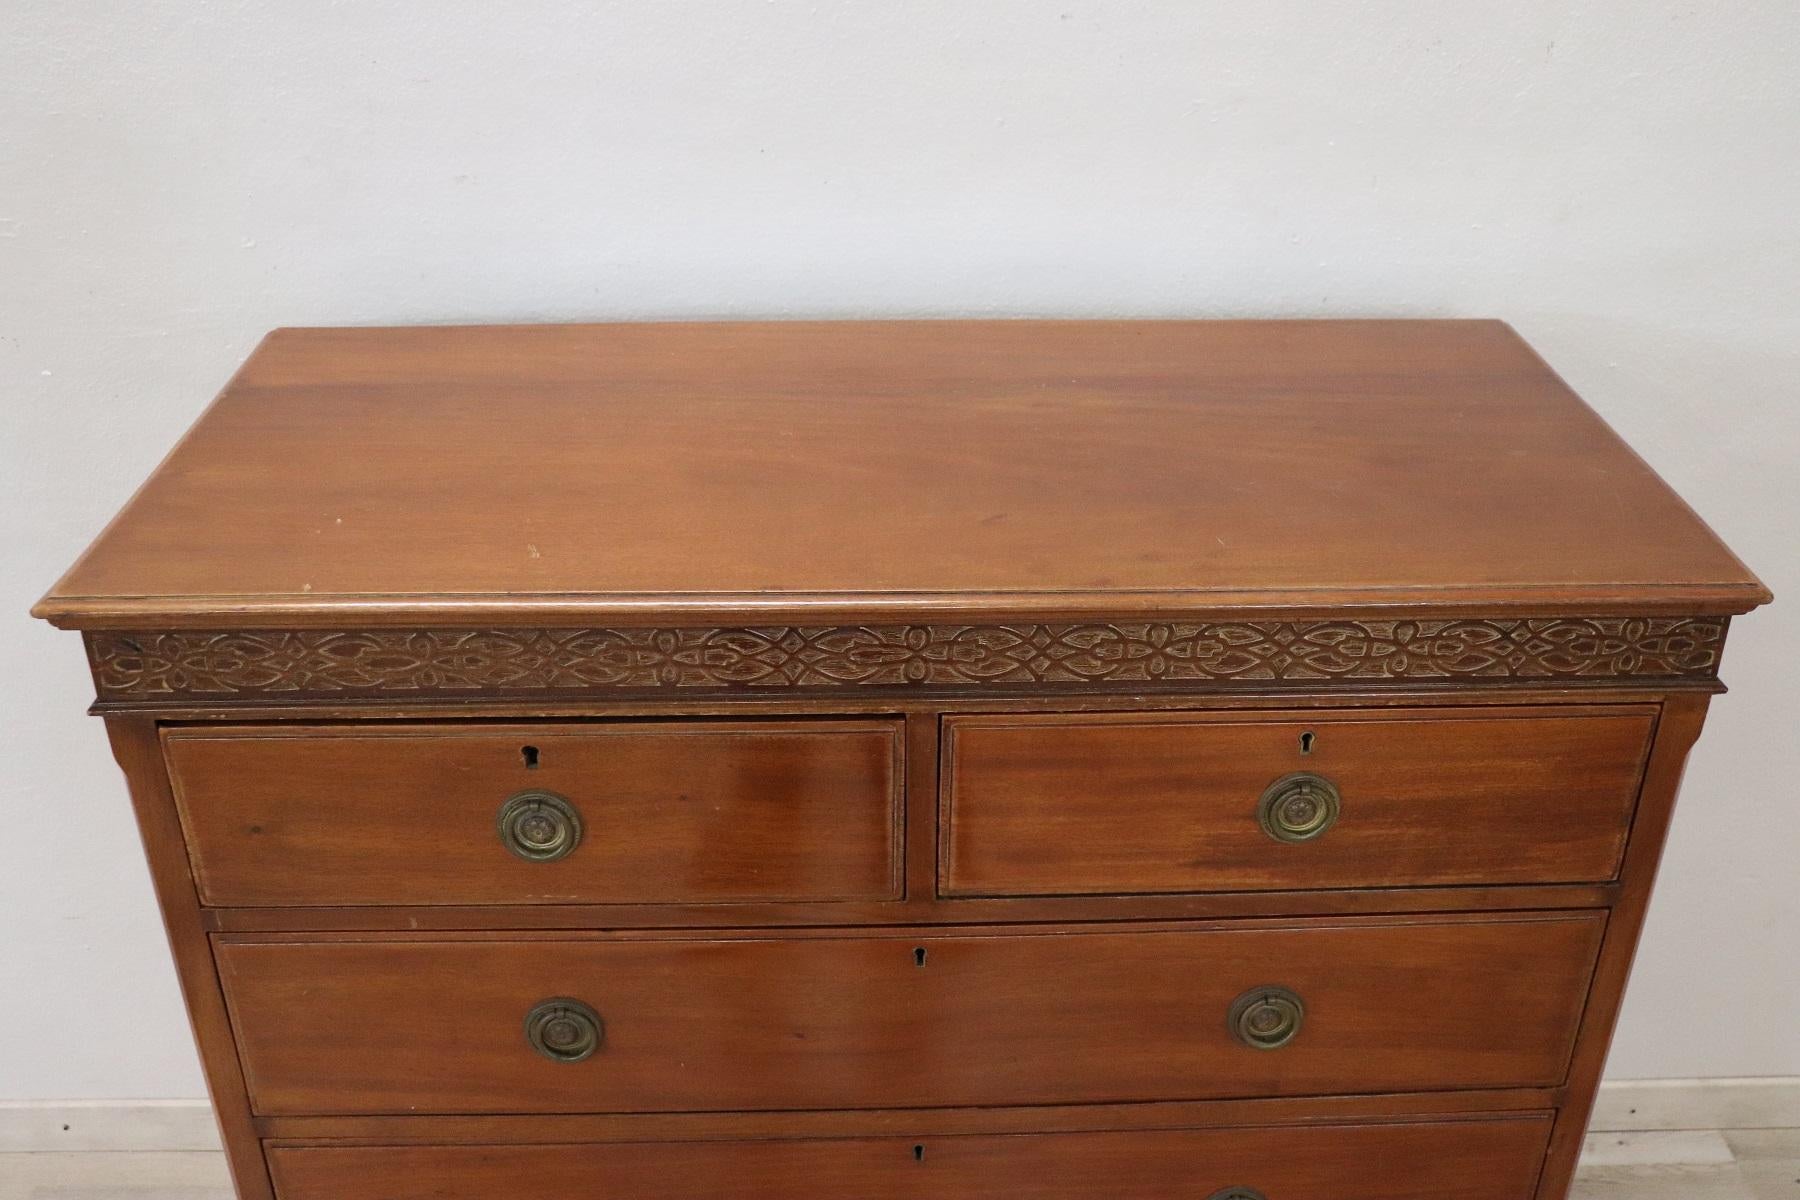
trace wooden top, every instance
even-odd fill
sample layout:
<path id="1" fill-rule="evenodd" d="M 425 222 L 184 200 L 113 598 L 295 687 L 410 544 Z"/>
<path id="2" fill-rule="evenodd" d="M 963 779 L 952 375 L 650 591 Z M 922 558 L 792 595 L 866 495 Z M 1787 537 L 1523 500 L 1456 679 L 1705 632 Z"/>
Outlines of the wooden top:
<path id="1" fill-rule="evenodd" d="M 217 401 L 35 613 L 62 626 L 153 628 L 765 621 L 769 623 L 1013 617 L 1049 620 L 1258 612 L 1294 616 L 1355 608 L 1399 615 L 1737 613 L 1770 595 L 1697 517 L 1503 323 L 1483 321 L 1119 322 L 958 321 L 297 329 L 272 332 Z"/>

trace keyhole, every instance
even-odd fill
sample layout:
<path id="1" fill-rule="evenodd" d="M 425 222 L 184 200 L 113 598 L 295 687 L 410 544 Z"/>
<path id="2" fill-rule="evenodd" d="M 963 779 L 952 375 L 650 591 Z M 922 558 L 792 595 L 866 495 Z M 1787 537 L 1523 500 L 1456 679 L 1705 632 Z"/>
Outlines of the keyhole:
<path id="1" fill-rule="evenodd" d="M 925 967 L 927 958 L 927 950 L 923 947 L 916 947 L 913 952 L 915 967 Z"/>
<path id="2" fill-rule="evenodd" d="M 915 1144 L 912 1148 L 913 1157 L 916 1162 L 922 1162 L 925 1149 L 923 1144 Z"/>
<path id="3" fill-rule="evenodd" d="M 520 752 L 523 763 L 526 769 L 537 769 L 539 765 L 539 748 L 533 745 L 523 745 Z"/>
<path id="4" fill-rule="evenodd" d="M 1299 738 L 1300 746 L 1300 751 L 1302 755 L 1311 755 L 1316 734 L 1311 731 L 1306 731 L 1301 733 Z"/>

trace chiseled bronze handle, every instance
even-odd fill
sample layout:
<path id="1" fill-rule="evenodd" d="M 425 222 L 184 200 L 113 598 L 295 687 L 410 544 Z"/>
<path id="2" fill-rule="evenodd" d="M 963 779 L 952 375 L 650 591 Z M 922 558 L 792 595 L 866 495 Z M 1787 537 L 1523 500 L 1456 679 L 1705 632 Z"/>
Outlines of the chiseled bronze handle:
<path id="1" fill-rule="evenodd" d="M 548 791 L 532 790 L 518 793 L 504 803 L 498 813 L 497 824 L 501 842 L 514 854 L 529 861 L 546 862 L 563 858 L 572 853 L 581 840 L 583 828 L 580 814 L 566 798 Z"/>
<path id="2" fill-rule="evenodd" d="M 1258 806 L 1258 820 L 1269 837 L 1284 843 L 1300 843 L 1319 837 L 1336 822 L 1340 809 L 1340 795 L 1336 786 L 1323 776 L 1307 772 L 1298 772 L 1277 779 L 1263 793 Z"/>
<path id="3" fill-rule="evenodd" d="M 1264 1194 L 1253 1188 L 1238 1186 L 1226 1188 L 1214 1193 L 1208 1200 L 1266 1200 Z"/>
<path id="4" fill-rule="evenodd" d="M 604 1025 L 595 1009 L 578 1000 L 558 997 L 541 1002 L 528 1013 L 524 1025 L 526 1039 L 533 1049 L 550 1060 L 565 1063 L 577 1063 L 589 1057 L 600 1047 L 604 1037 Z"/>
<path id="5" fill-rule="evenodd" d="M 1237 998 L 1230 1007 L 1228 1025 L 1234 1037 L 1245 1046 L 1261 1050 L 1274 1050 L 1286 1045 L 1294 1039 L 1303 1024 L 1305 1009 L 1300 997 L 1293 991 L 1284 987 L 1270 985 L 1251 989 Z"/>

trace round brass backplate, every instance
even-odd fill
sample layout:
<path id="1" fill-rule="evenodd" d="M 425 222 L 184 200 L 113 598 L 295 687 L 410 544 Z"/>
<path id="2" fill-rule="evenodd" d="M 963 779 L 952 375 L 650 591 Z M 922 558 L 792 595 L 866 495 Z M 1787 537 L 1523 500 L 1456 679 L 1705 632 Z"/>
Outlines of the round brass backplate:
<path id="1" fill-rule="evenodd" d="M 524 1026 L 527 1042 L 541 1055 L 556 1062 L 575 1063 L 590 1057 L 601 1045 L 604 1035 L 604 1026 L 597 1012 L 583 1002 L 568 998 L 552 998 L 539 1003 L 527 1015 Z"/>
<path id="2" fill-rule="evenodd" d="M 1262 1050 L 1275 1050 L 1291 1042 L 1301 1029 L 1305 1013 L 1303 1002 L 1295 992 L 1284 987 L 1269 985 L 1252 989 L 1242 994 L 1233 1002 L 1228 1015 L 1228 1024 L 1233 1036 L 1246 1047 Z"/>
<path id="3" fill-rule="evenodd" d="M 581 840 L 583 826 L 580 814 L 566 798 L 551 792 L 533 790 L 517 793 L 503 804 L 497 816 L 497 826 L 501 842 L 514 854 L 529 861 L 546 862 L 560 859 L 573 852 Z"/>
<path id="4" fill-rule="evenodd" d="M 1275 840 L 1286 843 L 1301 843 L 1321 836 L 1337 820 L 1341 806 L 1340 792 L 1331 781 L 1319 775 L 1307 772 L 1298 772 L 1277 779 L 1262 794 L 1258 807 L 1258 820 L 1266 834 Z"/>

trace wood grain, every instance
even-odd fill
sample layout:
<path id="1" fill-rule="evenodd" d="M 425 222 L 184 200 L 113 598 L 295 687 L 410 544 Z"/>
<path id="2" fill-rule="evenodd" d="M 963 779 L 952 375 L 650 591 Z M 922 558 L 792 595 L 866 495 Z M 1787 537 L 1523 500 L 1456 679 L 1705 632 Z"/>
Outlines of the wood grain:
<path id="1" fill-rule="evenodd" d="M 163 734 L 198 884 L 207 904 L 231 906 L 832 901 L 897 899 L 901 894 L 901 724 L 893 721 L 769 721 L 758 722 L 478 723 L 185 727 Z M 509 797 L 530 790 L 546 790 L 571 801 L 586 828 L 575 851 L 558 861 L 532 863 L 507 852 L 496 830 L 496 813 Z"/>
<path id="2" fill-rule="evenodd" d="M 544 1200 L 581 1195 L 627 1196 L 642 1200 L 789 1200 L 798 1195 L 884 1200 L 1097 1200 L 1166 1200 L 1170 1197 L 1205 1197 L 1232 1186 L 1252 1187 L 1276 1200 L 1516 1200 L 1527 1193 L 1538 1171 L 1548 1123 L 1540 1116 L 1507 1119 L 1358 1126 L 1066 1133 L 1041 1135 L 629 1144 L 605 1146 L 378 1146 L 351 1148 L 273 1148 L 269 1154 L 281 1200 L 337 1200 L 358 1195 L 395 1200 L 437 1200 L 450 1193 L 466 1200 Z"/>
<path id="3" fill-rule="evenodd" d="M 954 321 L 276 330 L 210 410 L 36 612 L 65 626 L 253 628 L 648 623 L 682 615 L 786 625 L 997 615 L 1086 620 L 1255 609 L 1335 613 L 1378 606 L 1391 616 L 1478 612 L 1710 614 L 1747 611 L 1769 594 L 1677 497 L 1503 323 L 1480 321 L 1076 322 Z"/>
<path id="4" fill-rule="evenodd" d="M 1094 927 L 1012 932 L 592 939 L 442 938 L 220 939 L 218 956 L 256 1111 L 263 1115 L 683 1111 L 1068 1103 L 1560 1084 L 1604 922 L 1597 913 L 1561 915 L 1120 931 Z M 526 1046 L 520 1023 L 538 1001 L 569 996 L 592 1005 L 606 1024 L 603 1049 L 581 1064 L 551 1062 Z M 1309 1005 L 1301 1035 L 1279 1051 L 1250 1050 L 1232 1038 L 1226 1016 L 1239 994 L 1271 983 L 1293 988 Z"/>
<path id="5" fill-rule="evenodd" d="M 1567 883 L 1610 880 L 1618 871 L 1657 710 L 1647 707 L 1580 716 L 1581 710 L 1391 710 L 1381 713 L 1212 713 L 954 716 L 944 718 L 945 892 L 965 896 L 1132 893 Z M 1274 782 L 1303 771 L 1329 780 L 1342 794 L 1341 814 L 1322 835 L 1298 845 L 1275 841 L 1258 822 L 1259 799 Z"/>

